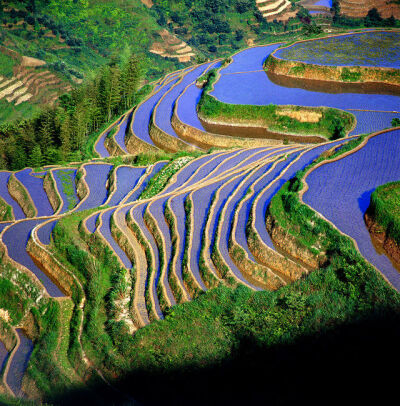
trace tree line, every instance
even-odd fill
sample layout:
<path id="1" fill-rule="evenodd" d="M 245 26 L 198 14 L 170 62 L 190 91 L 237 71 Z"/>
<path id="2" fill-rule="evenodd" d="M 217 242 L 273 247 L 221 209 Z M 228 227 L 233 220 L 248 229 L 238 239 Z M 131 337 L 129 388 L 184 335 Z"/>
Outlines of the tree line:
<path id="1" fill-rule="evenodd" d="M 82 160 L 85 155 L 85 148 L 89 136 L 102 128 L 105 124 L 131 107 L 135 102 L 144 72 L 144 59 L 132 54 L 123 65 L 114 59 L 97 73 L 94 78 L 87 81 L 67 94 L 62 95 L 55 106 L 45 108 L 34 118 L 4 125 L 0 127 L 0 169 L 18 170 L 27 166 L 38 167 L 45 165 Z"/>

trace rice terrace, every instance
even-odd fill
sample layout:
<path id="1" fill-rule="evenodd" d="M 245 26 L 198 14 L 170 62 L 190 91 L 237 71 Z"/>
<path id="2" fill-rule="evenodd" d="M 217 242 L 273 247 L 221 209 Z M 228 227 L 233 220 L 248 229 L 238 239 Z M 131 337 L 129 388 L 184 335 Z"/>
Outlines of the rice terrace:
<path id="1" fill-rule="evenodd" d="M 300 0 L 152 0 L 68 0 L 2 1 L 0 5 L 0 405 L 252 405 L 386 404 L 396 395 L 400 334 L 400 19 L 400 1 Z"/>

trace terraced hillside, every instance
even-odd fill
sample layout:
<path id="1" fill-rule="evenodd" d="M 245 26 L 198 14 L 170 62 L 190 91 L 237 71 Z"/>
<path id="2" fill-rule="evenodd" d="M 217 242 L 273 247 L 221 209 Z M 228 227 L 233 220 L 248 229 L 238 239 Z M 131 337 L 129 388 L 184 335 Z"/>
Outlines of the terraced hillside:
<path id="1" fill-rule="evenodd" d="M 45 61 L 30 57 L 24 56 L 12 50 L 0 45 L 0 53 L 4 63 L 4 58 L 13 65 L 9 71 L 4 72 L 4 66 L 1 70 L 5 76 L 0 75 L 0 101 L 2 109 L 0 116 L 0 120 L 13 120 L 19 118 L 29 118 L 29 108 L 26 106 L 28 101 L 38 108 L 39 105 L 53 105 L 60 95 L 71 90 L 71 85 L 63 78 L 58 77 L 47 69 Z"/>
<path id="2" fill-rule="evenodd" d="M 393 1 L 383 0 L 339 0 L 340 8 L 342 13 L 350 17 L 365 17 L 370 9 L 376 8 L 383 18 L 388 18 L 392 16 L 399 19 L 400 11 L 400 7 L 397 3 Z"/>
<path id="3" fill-rule="evenodd" d="M 284 13 L 291 7 L 291 2 L 287 0 L 256 0 L 257 7 L 267 21 L 272 21 L 275 19 L 279 20 Z"/>
<path id="4" fill-rule="evenodd" d="M 283 292 L 270 301 L 284 304 L 291 311 L 289 319 L 301 308 L 301 319 L 309 314 L 301 297 L 294 293 L 287 302 L 282 297 L 292 286 L 301 287 L 304 282 L 312 292 L 312 273 L 332 275 L 332 235 L 336 238 L 339 257 L 344 258 L 351 253 L 354 267 L 361 266 L 379 287 L 374 292 L 368 287 L 348 295 L 366 306 L 385 297 L 397 303 L 397 294 L 381 279 L 380 274 L 396 289 L 400 289 L 400 275 L 389 260 L 374 250 L 363 218 L 372 192 L 380 184 L 400 180 L 400 128 L 390 129 L 392 119 L 399 116 L 399 97 L 391 94 L 366 94 L 361 91 L 331 93 L 328 89 L 313 90 L 275 82 L 263 68 L 266 58 L 283 44 L 271 44 L 240 51 L 230 59 L 197 65 L 169 74 L 156 83 L 150 95 L 134 109 L 128 111 L 101 134 L 94 147 L 99 159 L 62 167 L 46 167 L 39 173 L 29 168 L 16 172 L 0 171 L 0 238 L 1 278 L 9 280 L 11 284 L 0 288 L 10 296 L 21 298 L 20 305 L 0 310 L 0 366 L 3 375 L 2 388 L 7 394 L 60 403 L 56 393 L 103 383 L 102 389 L 95 393 L 82 392 L 82 398 L 98 404 L 110 404 L 110 399 L 132 399 L 118 388 L 118 380 L 132 369 L 164 358 L 157 344 L 148 361 L 139 349 L 147 347 L 145 332 L 174 321 L 178 311 L 191 308 L 177 305 L 207 297 L 206 291 L 224 292 L 223 287 L 240 288 L 235 292 Z M 278 106 L 284 113 L 275 117 L 289 127 L 281 138 L 252 136 L 252 127 L 244 134 L 231 134 L 236 121 L 214 133 L 207 132 L 197 108 L 207 96 L 227 105 Z M 311 143 L 309 138 L 294 141 L 287 138 L 299 124 L 309 126 L 323 118 L 313 110 L 322 106 L 342 111 L 355 119 L 353 127 L 336 139 Z M 198 340 L 195 354 L 181 356 L 172 335 L 169 339 L 170 359 L 180 358 L 182 362 L 206 362 L 207 349 Z M 204 318 L 213 323 L 222 323 L 225 316 L 210 316 L 204 311 Z M 304 214 L 301 226 L 293 222 L 294 213 Z M 199 340 L 213 333 L 199 329 Z M 151 160 L 152 165 L 141 165 L 142 160 Z M 336 306 L 342 303 L 343 286 Z M 342 246 L 351 244 L 346 252 Z"/>

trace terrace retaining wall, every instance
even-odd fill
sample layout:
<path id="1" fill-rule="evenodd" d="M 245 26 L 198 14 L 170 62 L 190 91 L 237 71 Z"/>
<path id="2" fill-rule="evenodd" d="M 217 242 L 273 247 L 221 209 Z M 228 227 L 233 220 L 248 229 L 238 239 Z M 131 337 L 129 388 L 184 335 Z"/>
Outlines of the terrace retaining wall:
<path id="1" fill-rule="evenodd" d="M 43 183 L 43 187 L 46 193 L 50 203 L 53 209 L 54 213 L 56 213 L 62 204 L 62 200 L 59 195 L 57 191 L 55 181 L 53 175 L 51 171 L 48 171 L 44 177 Z"/>
<path id="2" fill-rule="evenodd" d="M 179 137 L 202 148 L 206 149 L 214 147 L 221 148 L 231 148 L 235 147 L 246 148 L 251 148 L 275 145 L 283 145 L 281 140 L 254 138 L 243 138 L 212 133 L 206 131 L 202 131 L 196 128 L 182 122 L 177 115 L 176 110 L 175 110 L 171 120 L 172 126 L 177 133 Z"/>
<path id="3" fill-rule="evenodd" d="M 72 291 L 74 283 L 74 279 L 68 274 L 65 271 L 52 256 L 45 250 L 31 237 L 28 242 L 26 248 L 28 253 L 36 265 L 48 276 L 63 292 L 69 296 L 72 296 Z"/>
<path id="4" fill-rule="evenodd" d="M 274 218 L 270 214 L 266 220 L 266 226 L 267 230 L 270 235 L 272 240 L 276 246 L 280 248 L 283 252 L 287 252 L 290 256 L 300 263 L 312 270 L 318 269 L 326 260 L 325 255 L 321 253 L 317 256 L 299 243 L 296 237 L 295 237 L 282 228 Z"/>
<path id="5" fill-rule="evenodd" d="M 396 269 L 400 270 L 400 247 L 392 237 L 388 236 L 386 231 L 376 222 L 374 218 L 366 213 L 364 218 L 367 227 L 371 235 L 371 238 L 377 251 L 380 252 L 384 252 L 391 260 L 393 264 Z"/>
<path id="6" fill-rule="evenodd" d="M 151 138 L 156 146 L 161 149 L 170 152 L 175 152 L 183 150 L 184 151 L 194 151 L 198 149 L 194 146 L 189 144 L 179 138 L 171 136 L 162 130 L 154 124 L 153 118 L 150 124 L 149 133 Z"/>
<path id="7" fill-rule="evenodd" d="M 206 130 L 208 132 L 229 136 L 248 138 L 246 137 L 283 141 L 285 140 L 300 143 L 320 143 L 327 142 L 327 138 L 316 135 L 301 135 L 282 133 L 271 131 L 264 127 L 250 122 L 246 123 L 233 123 L 221 121 L 212 121 L 207 119 L 203 116 L 199 116 L 199 120 Z"/>
<path id="8" fill-rule="evenodd" d="M 29 193 L 22 183 L 16 178 L 15 174 L 12 174 L 9 179 L 7 187 L 10 195 L 20 206 L 27 217 L 35 217 L 37 214 L 37 210 L 31 197 Z"/>

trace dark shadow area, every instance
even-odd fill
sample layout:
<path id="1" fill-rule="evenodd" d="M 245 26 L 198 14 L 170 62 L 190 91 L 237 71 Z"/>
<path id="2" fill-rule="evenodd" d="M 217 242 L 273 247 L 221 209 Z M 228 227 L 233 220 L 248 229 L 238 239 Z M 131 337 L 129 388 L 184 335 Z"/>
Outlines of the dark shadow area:
<path id="1" fill-rule="evenodd" d="M 370 204 L 371 196 L 375 189 L 376 188 L 369 190 L 362 193 L 360 197 L 358 199 L 357 198 L 359 207 L 363 214 L 365 214 L 367 211 Z"/>
<path id="2" fill-rule="evenodd" d="M 398 395 L 398 379 L 397 372 L 400 355 L 400 315 L 395 313 L 387 313 L 383 312 L 333 329 L 326 333 L 315 336 L 304 337 L 293 344 L 282 345 L 271 348 L 264 348 L 250 337 L 242 337 L 230 360 L 215 364 L 207 365 L 200 369 L 188 368 L 163 372 L 135 371 L 116 382 L 121 391 L 128 392 L 143 405 L 183 406 L 212 405 L 342 405 L 389 404 L 389 399 L 396 399 Z M 65 394 L 58 399 L 52 399 L 54 404 L 63 405 L 111 404 L 118 405 L 128 401 L 117 394 L 112 395 L 105 385 L 91 387 L 91 391 L 81 392 L 77 391 Z"/>

